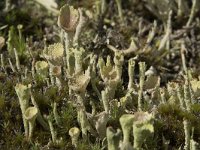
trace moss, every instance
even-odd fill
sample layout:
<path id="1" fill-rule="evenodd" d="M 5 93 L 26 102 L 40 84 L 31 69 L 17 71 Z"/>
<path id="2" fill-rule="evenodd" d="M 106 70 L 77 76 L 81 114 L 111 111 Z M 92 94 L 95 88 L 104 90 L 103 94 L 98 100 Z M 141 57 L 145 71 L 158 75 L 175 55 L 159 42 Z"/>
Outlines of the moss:
<path id="1" fill-rule="evenodd" d="M 106 149 L 106 139 L 101 139 L 96 132 L 97 124 L 93 121 L 96 115 L 104 110 L 102 103 L 101 95 L 94 91 L 90 81 L 86 89 L 85 95 L 81 95 L 83 99 L 83 108 L 86 113 L 86 118 L 94 131 L 92 134 L 88 132 L 85 140 L 81 135 L 77 149 L 73 147 L 68 132 L 71 127 L 80 127 L 77 116 L 77 110 L 80 105 L 75 92 L 70 90 L 69 83 L 69 78 L 68 68 L 61 58 L 61 69 L 60 80 L 63 87 L 59 88 L 52 84 L 47 85 L 47 80 L 44 78 L 50 78 L 48 73 L 43 79 L 36 73 L 34 77 L 32 75 L 32 62 L 43 61 L 50 63 L 46 58 L 42 58 L 42 51 L 45 47 L 59 42 L 64 43 L 64 39 L 60 32 L 56 24 L 57 17 L 56 17 L 41 6 L 33 1 L 17 1 L 11 0 L 13 7 L 6 11 L 0 12 L 0 35 L 4 37 L 8 42 L 8 46 L 4 46 L 0 53 L 4 55 L 4 65 L 0 61 L 0 129 L 0 148 L 5 149 L 66 149 L 95 150 Z M 189 16 L 180 19 L 177 10 L 173 8 L 172 24 L 171 24 L 173 31 L 164 46 L 162 50 L 158 50 L 165 33 L 167 13 L 163 18 L 159 15 L 158 8 L 153 12 L 148 8 L 153 7 L 158 4 L 151 4 L 151 0 L 147 2 L 134 0 L 134 2 L 130 0 L 122 4 L 123 24 L 119 18 L 115 0 L 106 0 L 107 4 L 104 13 L 97 16 L 96 3 L 89 1 L 69 1 L 78 11 L 79 6 L 90 9 L 84 13 L 88 15 L 87 23 L 81 33 L 79 44 L 69 47 L 71 51 L 78 51 L 82 48 L 84 49 L 83 59 L 81 66 L 85 73 L 88 67 L 90 76 L 93 70 L 95 82 L 99 92 L 106 89 L 108 78 L 101 79 L 101 72 L 97 63 L 97 59 L 101 57 L 106 60 L 109 55 L 113 64 L 114 52 L 106 46 L 111 44 L 117 50 L 124 53 L 129 46 L 132 40 L 137 48 L 130 55 L 124 56 L 124 62 L 122 66 L 122 75 L 119 79 L 119 83 L 116 88 L 115 93 L 109 101 L 109 119 L 106 126 L 116 129 L 121 129 L 119 118 L 124 114 L 133 114 L 137 111 L 139 83 L 140 76 L 138 62 L 144 61 L 147 65 L 147 69 L 151 66 L 155 67 L 156 73 L 155 74 L 161 77 L 161 86 L 167 86 L 171 79 L 182 86 L 185 81 L 182 76 L 182 65 L 179 49 L 185 47 L 188 53 L 184 53 L 188 70 L 192 69 L 191 79 L 198 78 L 199 72 L 199 68 L 198 63 L 200 59 L 199 50 L 199 24 L 198 19 L 194 18 L 191 27 L 183 28 Z M 198 94 L 191 95 L 193 100 L 190 112 L 181 108 L 177 96 L 175 101 L 167 91 L 164 96 L 166 103 L 160 101 L 159 88 L 157 89 L 145 89 L 141 92 L 142 106 L 142 111 L 147 111 L 155 115 L 154 127 L 155 131 L 154 136 L 147 140 L 142 146 L 143 149 L 163 149 L 169 140 L 168 149 L 176 149 L 184 147 L 184 131 L 183 120 L 186 119 L 190 124 L 194 132 L 192 136 L 194 141 L 200 143 L 200 106 L 198 102 Z M 25 138 L 22 117 L 18 100 L 14 88 L 17 83 L 32 84 L 31 90 L 34 98 L 38 106 L 42 117 L 51 114 L 53 110 L 53 103 L 57 103 L 57 114 L 60 119 L 60 123 L 57 123 L 55 118 L 52 119 L 52 124 L 56 133 L 56 141 L 53 145 L 49 144 L 52 137 L 48 129 L 46 130 L 36 121 L 35 132 L 33 136 L 33 140 L 28 142 Z M 131 57 L 136 63 L 134 74 L 133 89 L 128 89 L 127 86 L 129 81 L 128 74 L 128 61 Z M 7 58 L 9 58 L 16 69 L 13 48 L 16 48 L 20 58 L 20 63 L 21 71 L 15 71 L 13 72 Z M 130 100 L 125 107 L 118 106 L 120 99 L 132 90 L 135 91 L 130 94 Z M 156 20 L 157 24 L 155 33 L 150 41 L 155 25 L 152 20 Z M 96 108 L 95 114 L 92 114 L 92 109 L 91 100 Z M 113 71 L 109 71 L 108 77 L 115 75 L 115 66 Z M 16 26 L 20 24 L 24 25 L 20 33 Z M 59 7 L 66 2 L 64 0 L 58 2 Z M 72 53 L 72 60 L 80 55 Z M 64 143 L 59 145 L 57 140 L 63 139 Z M 175 0 L 171 0 L 173 5 L 178 6 Z M 96 55 L 94 60 L 91 62 L 91 55 Z M 0 4 L 0 8 L 3 8 L 4 2 L 3 0 Z M 177 91 L 176 87 L 172 87 L 172 91 Z M 28 75 L 24 80 L 25 71 Z M 29 106 L 34 106 L 30 100 Z M 187 5 L 191 8 L 192 2 Z M 79 85 L 81 81 L 77 76 Z M 133 135 L 129 138 L 133 141 Z M 180 95 L 185 95 L 181 91 Z M 26 46 L 30 47 L 28 51 Z"/>
<path id="2" fill-rule="evenodd" d="M 74 108 L 71 104 L 67 104 L 67 106 L 63 106 L 64 108 L 63 107 L 63 112 L 61 113 L 62 119 L 62 123 L 63 129 L 61 130 L 64 134 L 68 133 L 69 129 L 72 127 L 77 125 L 77 124 L 76 120 L 75 122 L 76 118 L 77 113 L 76 115 L 76 109 L 74 109 Z"/>
<path id="3" fill-rule="evenodd" d="M 2 111 L 5 106 L 6 106 L 5 103 L 5 96 L 3 95 L 1 96 L 0 97 L 0 110 Z"/>

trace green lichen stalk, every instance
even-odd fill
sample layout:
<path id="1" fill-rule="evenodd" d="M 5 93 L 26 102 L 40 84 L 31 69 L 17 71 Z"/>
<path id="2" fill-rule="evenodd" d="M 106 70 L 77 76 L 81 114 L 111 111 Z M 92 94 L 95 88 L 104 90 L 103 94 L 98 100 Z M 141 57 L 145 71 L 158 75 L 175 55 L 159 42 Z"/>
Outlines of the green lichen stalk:
<path id="1" fill-rule="evenodd" d="M 121 148 L 123 150 L 130 150 L 132 147 L 130 141 L 130 132 L 132 128 L 133 124 L 134 115 L 130 114 L 126 114 L 122 116 L 122 118 L 121 116 L 119 120 L 122 128 L 123 134 L 123 141 L 121 145 L 122 145 Z"/>
<path id="2" fill-rule="evenodd" d="M 31 140 L 32 139 L 35 123 L 35 121 L 38 115 L 38 109 L 35 107 L 30 107 L 26 109 L 25 114 L 26 115 L 24 115 L 26 120 L 27 120 L 29 125 L 29 129 L 28 140 Z"/>
<path id="3" fill-rule="evenodd" d="M 109 101 L 108 97 L 109 99 L 108 94 L 107 90 L 101 92 L 103 105 L 104 107 L 105 112 L 108 113 L 109 113 L 110 109 L 109 108 Z"/>
<path id="4" fill-rule="evenodd" d="M 133 132 L 134 140 L 133 144 L 134 142 L 133 148 L 137 150 L 141 150 L 142 148 L 142 146 L 146 139 L 154 133 L 153 118 L 152 114 L 150 114 L 147 112 L 137 112 L 134 114 L 133 123 Z"/>
<path id="5" fill-rule="evenodd" d="M 119 143 L 121 136 L 121 130 L 118 129 L 117 132 L 114 131 L 112 127 L 108 127 L 106 131 L 106 135 L 108 144 L 108 150 L 119 150 Z"/>
<path id="6" fill-rule="evenodd" d="M 145 76 L 146 66 L 145 62 L 139 62 L 140 77 L 139 88 L 140 86 L 138 97 L 138 110 L 141 111 L 142 111 L 142 102 L 143 92 L 144 84 Z"/>
<path id="7" fill-rule="evenodd" d="M 77 147 L 79 135 L 80 135 L 80 131 L 79 128 L 75 127 L 71 128 L 69 131 L 69 135 L 71 136 L 72 144 L 73 145 L 76 147 Z"/>
<path id="8" fill-rule="evenodd" d="M 133 89 L 134 79 L 134 74 L 135 66 L 135 62 L 133 58 L 131 58 L 130 60 L 129 58 L 128 67 L 128 72 L 129 78 L 128 89 Z"/>
<path id="9" fill-rule="evenodd" d="M 20 106 L 22 114 L 23 124 L 24 124 L 25 136 L 28 137 L 29 133 L 28 126 L 28 122 L 25 118 L 25 112 L 29 105 L 30 95 L 30 91 L 31 85 L 28 85 L 18 84 L 15 86 L 15 90 L 19 99 Z"/>

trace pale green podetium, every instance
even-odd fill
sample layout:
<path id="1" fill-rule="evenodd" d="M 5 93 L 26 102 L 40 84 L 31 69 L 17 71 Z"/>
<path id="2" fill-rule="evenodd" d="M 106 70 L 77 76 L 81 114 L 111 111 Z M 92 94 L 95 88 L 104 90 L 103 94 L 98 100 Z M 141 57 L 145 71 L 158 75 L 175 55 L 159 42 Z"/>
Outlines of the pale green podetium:
<path id="1" fill-rule="evenodd" d="M 69 78 L 69 87 L 74 91 L 78 93 L 80 92 L 80 93 L 84 95 L 86 90 L 86 88 L 90 81 L 90 75 L 87 73 L 77 73 L 79 74 L 75 74 L 72 78 Z"/>
<path id="2" fill-rule="evenodd" d="M 71 78 L 69 80 L 69 88 L 74 91 L 77 98 L 77 112 L 78 114 L 77 119 L 80 124 L 83 138 L 86 140 L 87 138 L 87 131 L 88 131 L 93 134 L 96 134 L 92 128 L 88 120 L 86 113 L 84 102 L 85 102 L 85 98 L 86 90 L 87 86 L 90 81 L 90 76 L 88 70 L 87 71 L 76 74 Z"/>
<path id="3" fill-rule="evenodd" d="M 59 65 L 63 64 L 64 46 L 63 48 L 63 45 L 60 43 L 54 43 L 56 44 L 49 45 L 46 50 L 45 48 L 43 52 L 43 57 L 47 59 L 49 63 L 53 64 L 54 65 Z"/>
<path id="4" fill-rule="evenodd" d="M 140 78 L 139 86 L 138 99 L 138 110 L 141 111 L 142 111 L 142 106 L 143 92 L 144 86 L 145 76 L 146 66 L 145 62 L 139 62 L 139 66 L 140 74 L 139 72 Z"/>
<path id="5" fill-rule="evenodd" d="M 73 32 L 75 32 L 77 26 L 79 21 L 80 15 L 77 9 L 76 10 L 73 6 L 65 5 L 62 8 L 61 6 L 60 13 L 58 18 L 58 22 L 57 22 L 59 27 L 63 29 L 66 33 Z"/>
<path id="6" fill-rule="evenodd" d="M 109 116 L 107 112 L 105 111 L 104 111 L 100 113 L 95 116 L 94 117 L 95 123 L 95 127 L 100 138 L 100 139 L 104 139 L 106 136 L 106 126 L 109 119 Z"/>
<path id="7" fill-rule="evenodd" d="M 48 61 L 49 67 L 49 75 L 51 82 L 52 86 L 53 85 L 55 84 L 55 80 L 53 76 L 53 72 L 52 71 L 54 66 L 61 66 L 64 62 L 63 63 L 64 52 L 64 48 L 62 44 L 60 43 L 56 43 L 51 45 L 50 45 L 45 49 L 44 50 L 42 56 L 43 57 Z M 59 81 L 57 82 L 56 80 L 57 84 Z"/>
<path id="8" fill-rule="evenodd" d="M 48 116 L 46 115 L 44 116 L 48 122 L 49 126 L 52 139 L 52 141 L 50 140 L 48 144 L 50 146 L 59 146 L 63 145 L 63 138 L 62 137 L 58 138 L 57 136 L 57 132 L 54 127 L 53 125 L 53 121 L 54 119 L 53 114 L 49 114 Z"/>
<path id="9" fill-rule="evenodd" d="M 73 46 L 78 46 L 79 37 L 82 32 L 81 33 L 83 26 L 84 28 L 86 21 L 87 23 L 87 18 L 84 14 L 83 10 L 81 8 L 77 9 L 76 10 L 73 6 L 65 5 L 60 9 L 60 13 L 58 19 L 58 25 L 62 30 L 63 35 L 62 39 L 64 42 L 65 50 L 64 59 L 67 65 L 67 71 L 69 76 L 72 76 L 74 72 L 74 61 Z"/>
<path id="10" fill-rule="evenodd" d="M 102 99 L 104 109 L 106 113 L 109 113 L 110 109 L 109 101 L 108 97 L 108 93 L 107 88 L 103 91 L 101 91 Z"/>
<path id="11" fill-rule="evenodd" d="M 79 135 L 80 135 L 80 131 L 79 128 L 75 127 L 74 127 L 69 130 L 69 134 L 71 138 L 72 142 L 72 146 L 73 144 L 76 148 L 77 147 Z"/>
<path id="12" fill-rule="evenodd" d="M 30 90 L 31 86 L 30 84 L 28 85 L 18 84 L 15 86 L 15 90 L 17 95 L 19 99 L 19 102 L 22 114 L 23 124 L 24 124 L 25 136 L 28 137 L 28 122 L 25 118 L 25 112 L 29 105 L 30 95 Z"/>
<path id="13" fill-rule="evenodd" d="M 27 120 L 29 125 L 29 129 L 28 140 L 31 140 L 33 135 L 34 125 L 35 127 L 35 121 L 38 115 L 38 108 L 34 107 L 31 107 L 27 108 L 24 115 L 26 120 Z"/>
<path id="14" fill-rule="evenodd" d="M 120 147 L 121 147 L 121 150 L 132 150 L 132 147 L 130 141 L 129 142 L 130 136 L 130 132 L 132 128 L 133 124 L 134 115 L 130 114 L 124 114 L 126 115 L 122 115 L 119 120 L 122 128 L 123 134 L 123 141 Z"/>
<path id="15" fill-rule="evenodd" d="M 141 150 L 142 148 L 142 146 L 146 139 L 152 135 L 153 135 L 154 131 L 153 120 L 154 120 L 153 115 L 147 112 L 144 112 L 140 111 L 142 112 L 137 112 L 134 114 L 133 123 L 133 129 L 134 143 L 133 141 L 134 145 L 134 147 L 133 145 L 134 150 Z"/>
<path id="16" fill-rule="evenodd" d="M 52 76 L 53 78 L 54 76 L 56 81 L 55 82 L 56 86 L 60 89 L 58 90 L 61 90 L 62 86 L 61 78 L 62 72 L 61 66 L 55 66 L 51 65 L 50 68 L 50 73 Z"/>
<path id="17" fill-rule="evenodd" d="M 47 62 L 45 61 L 37 61 L 35 65 L 36 72 L 37 72 L 40 77 L 44 79 L 45 78 L 48 76 L 48 72 L 49 66 Z"/>
<path id="18" fill-rule="evenodd" d="M 116 133 L 112 127 L 108 127 L 106 131 L 107 140 L 108 146 L 108 150 L 119 150 L 119 145 L 121 137 L 121 130 L 119 129 L 118 128 Z"/>
<path id="19" fill-rule="evenodd" d="M 128 90 L 130 90 L 134 88 L 134 77 L 135 63 L 134 58 L 130 58 L 132 59 L 129 59 L 128 64 L 128 73 L 129 77 Z"/>
<path id="20" fill-rule="evenodd" d="M 80 124 L 81 129 L 82 133 L 82 136 L 84 140 L 89 140 L 88 137 L 88 133 L 89 131 L 92 135 L 96 136 L 97 135 L 96 132 L 92 127 L 89 121 L 85 110 L 85 106 L 78 106 L 77 109 L 78 109 L 77 112 L 78 113 L 77 117 L 78 121 Z"/>

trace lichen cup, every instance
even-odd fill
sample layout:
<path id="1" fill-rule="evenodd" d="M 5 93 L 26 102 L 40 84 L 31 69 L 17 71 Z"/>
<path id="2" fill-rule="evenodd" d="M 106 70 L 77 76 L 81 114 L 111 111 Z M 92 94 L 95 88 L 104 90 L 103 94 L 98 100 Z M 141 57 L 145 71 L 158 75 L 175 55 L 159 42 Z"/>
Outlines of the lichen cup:
<path id="1" fill-rule="evenodd" d="M 154 132 L 153 119 L 154 121 L 153 115 L 147 112 L 139 111 L 134 114 L 133 123 L 133 128 L 134 144 L 133 149 L 140 150 L 142 146 L 142 145 L 148 137 L 150 137 Z"/>
<path id="2" fill-rule="evenodd" d="M 38 108 L 34 107 L 31 107 L 27 108 L 24 115 L 26 120 L 28 121 L 29 125 L 29 133 L 28 140 L 31 140 L 32 138 L 34 128 L 35 124 L 35 121 L 38 115 Z"/>
<path id="3" fill-rule="evenodd" d="M 72 142 L 72 146 L 73 144 L 76 148 L 77 147 L 79 135 L 80 135 L 80 131 L 79 128 L 75 127 L 74 127 L 69 130 L 69 134 L 71 138 Z"/>
<path id="4" fill-rule="evenodd" d="M 68 5 L 64 5 L 60 10 L 60 13 L 58 19 L 58 26 L 63 29 L 66 31 L 64 32 L 75 32 L 76 28 L 78 24 L 80 15 L 79 16 L 79 11 L 73 7 Z"/>

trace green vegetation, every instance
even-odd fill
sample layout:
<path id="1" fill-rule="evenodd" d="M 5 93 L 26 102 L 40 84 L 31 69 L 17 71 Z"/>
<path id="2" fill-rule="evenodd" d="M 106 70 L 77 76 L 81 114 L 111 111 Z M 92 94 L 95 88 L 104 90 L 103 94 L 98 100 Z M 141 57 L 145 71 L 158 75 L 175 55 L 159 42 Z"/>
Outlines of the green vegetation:
<path id="1" fill-rule="evenodd" d="M 196 0 L 191 1 L 187 0 L 125 0 L 82 0 L 64 1 L 48 0 L 5 0 L 0 2 L 0 128 L 0 149 L 27 149 L 37 150 L 41 149 L 92 150 L 136 150 L 173 149 L 198 150 L 200 146 L 200 74 L 199 70 L 200 50 L 200 19 L 198 15 L 200 11 L 200 2 Z"/>

